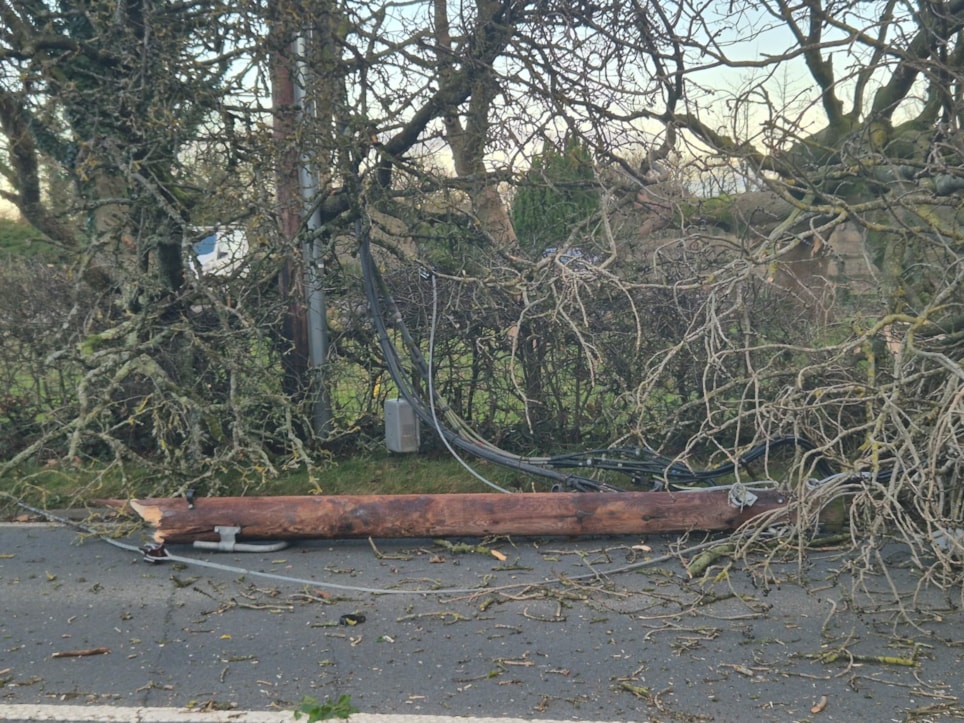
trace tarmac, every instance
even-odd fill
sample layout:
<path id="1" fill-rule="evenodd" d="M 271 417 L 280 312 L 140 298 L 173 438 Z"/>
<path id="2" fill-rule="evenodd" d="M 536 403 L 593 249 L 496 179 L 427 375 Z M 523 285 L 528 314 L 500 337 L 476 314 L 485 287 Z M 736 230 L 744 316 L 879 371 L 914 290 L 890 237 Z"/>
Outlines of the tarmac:
<path id="1" fill-rule="evenodd" d="M 847 546 L 774 555 L 764 546 L 746 562 L 722 556 L 692 579 L 685 564 L 716 544 L 714 538 L 688 537 L 456 540 L 324 540 L 304 542 L 276 551 L 222 552 L 173 545 L 161 561 L 148 563 L 139 551 L 150 529 L 109 540 L 64 525 L 31 521 L 0 524 L 0 720 L 289 722 L 304 703 L 331 714 L 342 695 L 357 711 L 348 719 L 357 723 L 418 723 L 445 721 L 939 721 L 964 719 L 964 619 L 961 588 L 922 587 L 909 552 L 893 544 L 870 556 L 887 563 L 871 569 Z"/>

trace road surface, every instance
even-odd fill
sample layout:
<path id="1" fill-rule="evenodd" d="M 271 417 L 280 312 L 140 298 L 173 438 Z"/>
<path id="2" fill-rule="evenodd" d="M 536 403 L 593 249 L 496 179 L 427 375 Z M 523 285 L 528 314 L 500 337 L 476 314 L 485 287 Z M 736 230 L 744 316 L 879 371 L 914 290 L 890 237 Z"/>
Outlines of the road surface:
<path id="1" fill-rule="evenodd" d="M 149 564 L 135 551 L 149 531 L 111 544 L 56 523 L 2 523 L 0 527 L 0 720 L 288 721 L 308 695 L 321 703 L 348 695 L 357 721 L 485 719 L 624 721 L 954 720 L 961 714 L 964 685 L 962 591 L 925 590 L 912 599 L 916 584 L 902 547 L 888 548 L 890 576 L 862 574 L 851 552 L 828 550 L 748 565 L 721 558 L 699 579 L 690 579 L 683 564 L 698 552 L 678 537 L 632 538 L 475 540 L 317 541 L 272 552 L 223 553 L 183 546 L 169 549 L 176 559 Z M 898 605 L 892 585 L 904 594 Z"/>

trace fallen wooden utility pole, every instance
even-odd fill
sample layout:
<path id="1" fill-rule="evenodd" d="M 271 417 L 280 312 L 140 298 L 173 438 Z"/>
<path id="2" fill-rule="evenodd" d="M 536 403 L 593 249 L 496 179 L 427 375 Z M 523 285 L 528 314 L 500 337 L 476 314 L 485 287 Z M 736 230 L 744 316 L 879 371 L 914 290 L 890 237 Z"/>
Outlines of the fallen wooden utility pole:
<path id="1" fill-rule="evenodd" d="M 676 492 L 574 493 L 559 492 L 506 494 L 496 493 L 460 494 L 295 496 L 164 498 L 104 501 L 114 507 L 127 504 L 155 529 L 154 540 L 160 543 L 184 543 L 219 540 L 224 530 L 231 530 L 231 535 L 248 540 L 274 540 L 356 538 L 397 538 L 504 535 L 527 536 L 557 535 L 562 536 L 636 534 L 735 529 L 758 515 L 785 509 L 790 495 L 780 490 L 738 487 Z"/>

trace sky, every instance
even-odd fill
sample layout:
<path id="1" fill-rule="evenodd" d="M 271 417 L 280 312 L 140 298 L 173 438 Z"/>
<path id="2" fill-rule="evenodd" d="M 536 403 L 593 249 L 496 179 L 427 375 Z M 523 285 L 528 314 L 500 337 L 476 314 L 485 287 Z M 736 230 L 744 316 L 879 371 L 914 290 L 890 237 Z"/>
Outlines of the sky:
<path id="1" fill-rule="evenodd" d="M 0 217 L 15 219 L 19 218 L 19 214 L 14 205 L 1 198 L 0 199 Z M 3 178 L 0 178 L 0 188 L 9 189 L 9 186 Z"/>

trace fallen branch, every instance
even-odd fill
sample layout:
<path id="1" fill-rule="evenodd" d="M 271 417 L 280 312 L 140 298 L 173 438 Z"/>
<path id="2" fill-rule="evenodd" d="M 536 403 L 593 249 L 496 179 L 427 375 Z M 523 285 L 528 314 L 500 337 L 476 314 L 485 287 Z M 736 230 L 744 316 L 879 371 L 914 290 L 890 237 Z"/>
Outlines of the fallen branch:
<path id="1" fill-rule="evenodd" d="M 92 648 L 71 650 L 61 651 L 53 653 L 51 657 L 56 658 L 83 657 L 101 655 L 110 653 L 110 649 L 107 647 L 98 647 Z"/>
<path id="2" fill-rule="evenodd" d="M 835 650 L 822 653 L 806 654 L 802 656 L 825 664 L 829 664 L 843 660 L 849 663 L 871 663 L 909 667 L 919 667 L 919 662 L 912 658 L 893 656 L 856 654 L 843 650 Z"/>
<path id="3" fill-rule="evenodd" d="M 718 559 L 725 556 L 732 556 L 736 550 L 736 544 L 720 544 L 701 553 L 690 561 L 686 568 L 688 576 L 692 579 L 701 575 Z"/>

